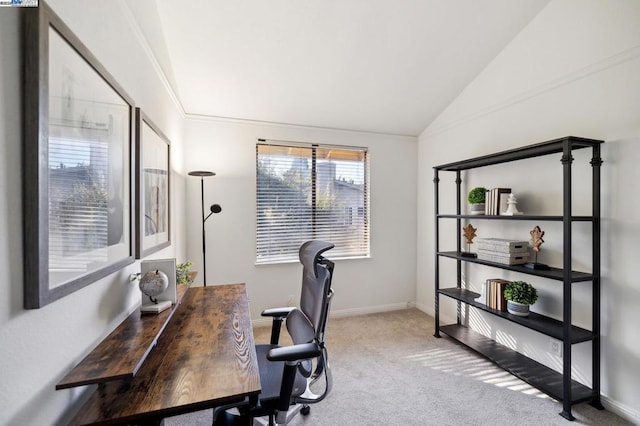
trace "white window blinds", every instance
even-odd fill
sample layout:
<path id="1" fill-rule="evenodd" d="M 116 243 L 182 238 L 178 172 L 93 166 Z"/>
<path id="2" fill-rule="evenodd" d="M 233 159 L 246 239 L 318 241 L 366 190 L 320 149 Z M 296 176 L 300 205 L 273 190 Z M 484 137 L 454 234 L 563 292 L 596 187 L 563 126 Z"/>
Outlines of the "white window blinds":
<path id="1" fill-rule="evenodd" d="M 367 149 L 281 143 L 260 140 L 257 146 L 257 229 L 256 233 L 257 263 L 268 263 L 297 260 L 300 244 L 311 239 L 319 239 L 336 244 L 331 253 L 332 257 L 364 257 L 369 255 L 369 199 Z"/>

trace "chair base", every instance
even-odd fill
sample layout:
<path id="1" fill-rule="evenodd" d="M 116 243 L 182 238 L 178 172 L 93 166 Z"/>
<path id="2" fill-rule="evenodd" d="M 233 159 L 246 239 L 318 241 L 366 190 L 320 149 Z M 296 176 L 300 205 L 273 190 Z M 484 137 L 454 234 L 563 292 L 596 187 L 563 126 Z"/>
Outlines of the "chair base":
<path id="1" fill-rule="evenodd" d="M 310 411 L 310 407 L 306 404 L 296 404 L 291 406 L 287 413 L 286 419 L 284 424 L 286 425 L 296 416 L 300 413 L 300 414 L 304 415 L 308 415 Z M 253 422 L 253 426 L 269 426 L 269 417 L 267 416 L 255 418 Z"/>

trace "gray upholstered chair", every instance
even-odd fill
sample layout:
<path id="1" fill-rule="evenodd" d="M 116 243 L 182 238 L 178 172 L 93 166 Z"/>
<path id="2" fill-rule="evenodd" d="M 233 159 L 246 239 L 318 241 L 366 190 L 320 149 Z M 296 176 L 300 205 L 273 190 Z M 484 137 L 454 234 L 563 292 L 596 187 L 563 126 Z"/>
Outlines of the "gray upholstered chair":
<path id="1" fill-rule="evenodd" d="M 334 263 L 321 255 L 332 248 L 333 244 L 322 241 L 313 240 L 304 243 L 299 250 L 299 257 L 303 267 L 303 272 L 300 307 L 277 308 L 265 310 L 261 315 L 273 318 L 270 343 L 256 345 L 262 390 L 256 403 L 246 401 L 231 412 L 226 406 L 214 411 L 214 425 L 251 425 L 255 419 L 266 416 L 270 425 L 288 423 L 291 418 L 299 412 L 305 415 L 309 413 L 309 404 L 321 401 L 330 392 L 332 385 L 332 375 L 329 367 L 327 349 L 325 345 L 325 333 L 333 292 L 331 285 Z M 281 324 L 284 320 L 293 345 L 287 346 L 279 346 Z"/>

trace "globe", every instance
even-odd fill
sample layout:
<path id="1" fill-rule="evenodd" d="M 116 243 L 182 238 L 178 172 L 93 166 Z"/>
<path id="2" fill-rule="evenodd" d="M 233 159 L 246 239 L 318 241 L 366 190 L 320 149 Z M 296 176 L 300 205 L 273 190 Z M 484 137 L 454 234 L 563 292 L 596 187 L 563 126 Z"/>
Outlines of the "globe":
<path id="1" fill-rule="evenodd" d="M 167 289 L 169 282 L 167 275 L 163 272 L 159 270 L 151 270 L 146 273 L 140 280 L 139 287 L 143 294 L 147 295 L 153 303 L 157 303 L 156 296 L 160 295 L 163 291 Z"/>

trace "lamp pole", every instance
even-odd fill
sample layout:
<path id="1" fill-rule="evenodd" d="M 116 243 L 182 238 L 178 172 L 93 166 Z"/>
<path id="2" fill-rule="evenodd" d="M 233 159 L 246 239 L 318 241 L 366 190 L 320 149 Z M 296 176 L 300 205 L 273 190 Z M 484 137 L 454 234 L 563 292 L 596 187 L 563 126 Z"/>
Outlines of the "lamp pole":
<path id="1" fill-rule="evenodd" d="M 205 226 L 205 221 L 214 213 L 218 213 L 221 211 L 221 207 L 219 205 L 215 204 L 211 206 L 211 213 L 205 218 L 204 203 L 204 177 L 208 177 L 217 175 L 213 172 L 209 171 L 192 171 L 187 174 L 193 176 L 200 177 L 201 181 L 201 202 L 202 224 L 202 232 L 203 274 L 204 286 L 206 287 L 207 283 L 206 270 L 206 249 Z M 217 206 L 215 210 L 213 206 Z"/>

